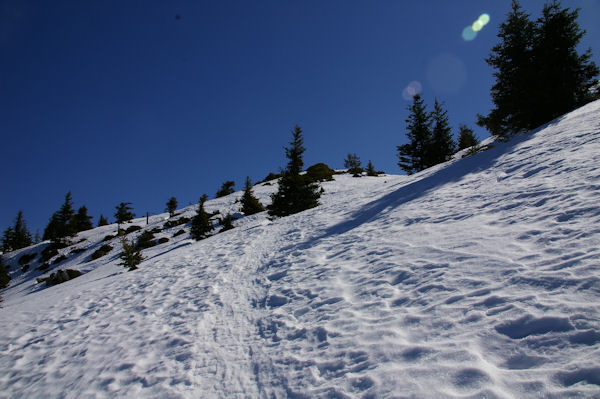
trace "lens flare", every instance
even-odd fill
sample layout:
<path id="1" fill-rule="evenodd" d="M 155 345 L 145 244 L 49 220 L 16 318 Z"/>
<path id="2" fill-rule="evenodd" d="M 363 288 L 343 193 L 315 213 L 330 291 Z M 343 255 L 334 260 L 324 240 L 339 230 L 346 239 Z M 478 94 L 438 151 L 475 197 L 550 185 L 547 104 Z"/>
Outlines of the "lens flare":
<path id="1" fill-rule="evenodd" d="M 422 86 L 420 82 L 418 81 L 411 81 L 403 91 L 402 94 L 404 99 L 408 101 L 412 99 L 415 95 L 419 94 L 422 90 Z"/>
<path id="2" fill-rule="evenodd" d="M 490 20 L 490 16 L 486 13 L 485 13 L 481 15 L 480 16 L 478 19 L 482 24 L 484 26 L 488 24 Z"/>
<path id="3" fill-rule="evenodd" d="M 483 24 L 479 19 L 472 24 L 472 30 L 476 32 L 478 32 L 482 29 L 484 25 Z"/>
<path id="4" fill-rule="evenodd" d="M 477 32 L 473 30 L 472 26 L 468 26 L 464 28 L 462 32 L 462 38 L 466 41 L 471 41 L 475 39 L 477 35 Z"/>

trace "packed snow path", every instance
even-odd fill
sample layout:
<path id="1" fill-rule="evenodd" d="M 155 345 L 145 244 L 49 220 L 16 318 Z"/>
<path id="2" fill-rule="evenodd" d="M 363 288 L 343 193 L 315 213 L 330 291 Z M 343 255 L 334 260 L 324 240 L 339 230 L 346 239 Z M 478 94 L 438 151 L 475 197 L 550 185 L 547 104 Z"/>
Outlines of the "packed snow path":
<path id="1" fill-rule="evenodd" d="M 600 101 L 564 116 L 538 131 L 501 143 L 482 153 L 440 165 L 413 176 L 352 177 L 345 175 L 325 184 L 321 207 L 270 222 L 263 213 L 238 220 L 236 229 L 193 243 L 184 236 L 143 252 L 146 260 L 136 272 L 126 273 L 116 264 L 115 251 L 109 258 L 85 264 L 80 257 L 65 265 L 87 271 L 82 277 L 51 288 L 42 288 L 16 271 L 12 286 L 3 291 L 4 308 L 0 310 L 0 395 L 6 397 L 281 398 L 600 398 L 600 168 Z M 208 202 L 211 209 L 234 210 L 238 194 Z M 255 188 L 264 203 L 275 187 L 263 185 Z M 106 232 L 88 233 L 88 241 L 100 241 Z"/>

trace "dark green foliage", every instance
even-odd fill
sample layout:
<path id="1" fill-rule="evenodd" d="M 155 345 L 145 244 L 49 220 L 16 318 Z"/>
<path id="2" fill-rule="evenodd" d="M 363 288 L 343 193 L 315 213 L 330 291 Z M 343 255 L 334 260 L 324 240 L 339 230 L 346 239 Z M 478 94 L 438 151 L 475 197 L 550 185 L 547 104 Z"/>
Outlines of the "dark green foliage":
<path id="1" fill-rule="evenodd" d="M 233 229 L 234 227 L 232 223 L 232 217 L 230 213 L 229 213 L 218 221 L 220 222 L 220 223 L 222 227 L 220 231 L 221 232 L 222 232 Z"/>
<path id="2" fill-rule="evenodd" d="M 75 214 L 72 221 L 75 232 L 79 232 L 89 230 L 93 228 L 93 225 L 91 221 L 92 217 L 87 214 L 88 210 L 85 206 L 81 206 L 78 210 L 77 214 Z"/>
<path id="3" fill-rule="evenodd" d="M 65 248 L 69 245 L 67 242 L 59 241 L 54 242 L 54 241 L 47 246 L 42 250 L 40 258 L 40 262 L 44 263 L 51 259 L 53 257 L 57 255 L 58 255 L 58 250 L 64 248 Z"/>
<path id="4" fill-rule="evenodd" d="M 166 205 L 166 209 L 169 213 L 169 216 L 172 217 L 174 216 L 178 205 L 177 199 L 175 197 L 171 197 L 167 202 Z"/>
<path id="5" fill-rule="evenodd" d="M 169 238 L 167 237 L 162 237 L 160 238 L 159 238 L 157 242 L 159 243 L 157 244 L 163 244 L 169 242 Z"/>
<path id="6" fill-rule="evenodd" d="M 102 215 L 100 215 L 98 223 L 98 227 L 107 225 L 109 224 L 107 219 Z"/>
<path id="7" fill-rule="evenodd" d="M 179 225 L 188 223 L 191 219 L 187 217 L 183 217 L 173 220 L 169 220 L 162 226 L 165 228 L 171 228 Z"/>
<path id="8" fill-rule="evenodd" d="M 516 133 L 533 129 L 598 97 L 591 90 L 597 82 L 593 78 L 600 73 L 598 68 L 591 59 L 592 55 L 590 48 L 582 55 L 577 54 L 577 46 L 584 33 L 577 24 L 578 10 L 561 9 L 560 1 L 552 1 L 544 6 L 541 17 L 534 23 L 529 19 L 529 15 L 523 12 L 518 1 L 513 0 L 511 10 L 506 19 L 501 25 L 498 35 L 500 42 L 492 48 L 491 53 L 486 62 L 496 70 L 494 76 L 496 80 L 491 90 L 494 107 L 487 116 L 478 116 L 478 125 L 487 128 L 492 134 L 503 137 Z"/>
<path id="9" fill-rule="evenodd" d="M 144 259 L 141 253 L 141 250 L 137 248 L 134 244 L 127 241 L 125 237 L 121 237 L 122 251 L 119 257 L 121 260 L 120 266 L 121 265 L 128 268 L 128 271 L 132 271 L 137 269 L 137 267 Z"/>
<path id="10" fill-rule="evenodd" d="M 271 195 L 272 203 L 268 208 L 269 215 L 278 217 L 282 217 L 309 209 L 318 206 L 318 200 L 321 194 L 318 184 L 314 183 L 305 175 L 300 175 L 303 165 L 303 160 L 302 155 L 305 150 L 303 143 L 302 130 L 297 124 L 292 131 L 292 140 L 289 147 L 285 148 L 286 156 L 289 160 L 287 166 L 279 180 L 279 184 L 278 191 Z"/>
<path id="11" fill-rule="evenodd" d="M 431 139 L 431 115 L 426 111 L 426 107 L 421 97 L 418 94 L 413 97 L 413 103 L 408 108 L 410 114 L 406 121 L 407 125 L 407 136 L 409 143 L 397 147 L 399 161 L 398 166 L 409 174 L 418 172 L 430 166 L 427 157 L 427 152 Z"/>
<path id="12" fill-rule="evenodd" d="M 142 227 L 137 225 L 131 225 L 133 226 L 129 226 L 124 232 L 124 234 L 129 234 L 133 232 L 138 231 L 142 229 Z"/>
<path id="13" fill-rule="evenodd" d="M 277 179 L 279 179 L 282 175 L 281 173 L 277 174 L 270 172 L 263 180 L 262 182 L 266 182 L 271 181 Z"/>
<path id="14" fill-rule="evenodd" d="M 104 256 L 110 252 L 113 248 L 112 246 L 108 244 L 104 244 L 98 249 L 90 255 L 90 260 L 95 260 Z"/>
<path id="15" fill-rule="evenodd" d="M 372 163 L 370 159 L 368 162 L 368 164 L 366 170 L 367 177 L 368 176 L 378 176 L 378 172 L 375 169 L 373 164 Z"/>
<path id="16" fill-rule="evenodd" d="M 468 128 L 465 124 L 461 124 L 457 127 L 459 127 L 459 132 L 458 149 L 459 151 L 470 147 L 476 146 L 479 144 L 479 140 L 475 135 L 472 129 Z"/>
<path id="17" fill-rule="evenodd" d="M 11 279 L 9 274 L 8 273 L 8 268 L 3 264 L 2 259 L 0 256 L 0 289 L 7 287 Z"/>
<path id="18" fill-rule="evenodd" d="M 67 259 L 67 256 L 63 255 L 61 255 L 57 257 L 53 262 L 53 264 L 57 264 Z"/>
<path id="19" fill-rule="evenodd" d="M 47 286 L 55 285 L 60 284 L 75 278 L 81 276 L 81 272 L 77 270 L 68 269 L 66 270 L 59 270 L 53 273 L 47 278 L 38 278 L 37 281 L 38 283 L 45 282 Z"/>
<path id="20" fill-rule="evenodd" d="M 107 237 L 106 235 L 102 241 L 107 241 L 111 240 L 117 236 L 115 235 L 107 235 Z"/>
<path id="21" fill-rule="evenodd" d="M 43 271 L 47 270 L 50 266 L 50 265 L 47 261 L 46 263 L 42 263 L 41 265 L 36 268 L 36 270 Z"/>
<path id="22" fill-rule="evenodd" d="M 254 214 L 263 211 L 264 209 L 260 202 L 254 195 L 252 191 L 252 185 L 251 180 L 247 176 L 245 185 L 244 192 L 241 198 L 241 204 L 242 206 L 240 210 L 246 216 Z"/>
<path id="23" fill-rule="evenodd" d="M 53 214 L 44 232 L 44 240 L 50 239 L 55 242 L 64 241 L 69 237 L 74 235 L 76 231 L 73 221 L 75 213 L 73 206 L 71 191 L 69 191 L 65 196 L 65 201 L 59 210 Z"/>
<path id="24" fill-rule="evenodd" d="M 29 263 L 28 265 L 27 263 L 26 265 L 22 266 L 21 271 L 24 273 L 28 271 L 30 267 Z"/>
<path id="25" fill-rule="evenodd" d="M 184 229 L 182 229 L 178 231 L 173 235 L 174 237 L 177 236 L 187 233 L 186 232 Z"/>
<path id="26" fill-rule="evenodd" d="M 144 249 L 152 247 L 156 245 L 157 244 L 153 241 L 154 237 L 154 234 L 150 231 L 143 231 L 139 236 L 136 243 L 136 249 Z"/>
<path id="27" fill-rule="evenodd" d="M 434 106 L 434 110 L 431 115 L 433 126 L 431 138 L 427 151 L 427 167 L 448 161 L 456 151 L 456 145 L 452 137 L 451 129 L 448 120 L 447 111 L 443 109 L 442 105 L 435 98 Z"/>
<path id="28" fill-rule="evenodd" d="M 330 168 L 324 163 L 317 163 L 307 168 L 306 175 L 311 181 L 315 182 L 332 181 L 335 171 Z"/>
<path id="29" fill-rule="evenodd" d="M 344 161 L 344 167 L 349 170 L 347 172 L 352 173 L 354 177 L 359 177 L 363 171 L 360 159 L 357 154 L 353 153 L 349 153 Z"/>
<path id="30" fill-rule="evenodd" d="M 9 227 L 4 231 L 2 239 L 2 249 L 7 252 L 26 247 L 32 245 L 32 237 L 26 226 L 26 223 L 23 216 L 23 212 L 19 210 L 13 226 Z"/>
<path id="31" fill-rule="evenodd" d="M 200 240 L 206 238 L 209 232 L 213 230 L 214 226 L 210 220 L 210 215 L 205 212 L 204 208 L 204 204 L 207 199 L 206 193 L 200 198 L 199 202 L 196 215 L 192 218 L 191 225 L 190 233 L 192 237 L 196 240 Z"/>
<path id="32" fill-rule="evenodd" d="M 120 224 L 127 222 L 133 219 L 136 215 L 132 212 L 131 202 L 122 202 L 115 207 L 116 211 L 114 215 L 117 223 Z"/>
<path id="33" fill-rule="evenodd" d="M 234 192 L 234 185 L 235 185 L 234 181 L 227 181 L 222 184 L 221 188 L 217 191 L 216 196 L 216 198 L 226 196 Z"/>
<path id="34" fill-rule="evenodd" d="M 32 260 L 36 258 L 37 254 L 33 253 L 35 254 L 25 254 L 21 256 L 18 260 L 18 264 L 22 266 L 26 265 L 24 264 L 29 264 Z"/>

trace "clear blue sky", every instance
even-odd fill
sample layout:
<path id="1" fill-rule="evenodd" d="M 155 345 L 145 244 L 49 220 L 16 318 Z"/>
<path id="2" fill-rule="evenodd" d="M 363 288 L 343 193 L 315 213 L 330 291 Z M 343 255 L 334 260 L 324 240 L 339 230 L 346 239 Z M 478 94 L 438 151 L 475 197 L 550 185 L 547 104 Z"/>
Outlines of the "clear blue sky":
<path id="1" fill-rule="evenodd" d="M 196 202 L 203 192 L 212 198 L 224 180 L 234 180 L 239 190 L 247 174 L 256 182 L 285 165 L 284 151 L 295 123 L 302 126 L 305 136 L 305 166 L 320 162 L 341 169 L 346 153 L 356 152 L 365 164 L 370 158 L 377 169 L 398 174 L 396 146 L 405 142 L 406 101 L 402 92 L 413 80 L 421 83 L 423 97 L 431 108 L 435 97 L 446 103 L 452 127 L 465 122 L 482 138 L 488 135 L 475 125 L 476 115 L 490 110 L 489 90 L 493 71 L 483 60 L 497 41 L 497 28 L 509 10 L 510 0 L 398 1 L 284 0 L 260 1 L 64 1 L 0 0 L 0 175 L 1 181 L 0 230 L 10 225 L 21 208 L 31 231 L 42 231 L 52 213 L 61 206 L 66 192 L 71 190 L 76 208 L 86 204 L 95 224 L 101 212 L 113 222 L 114 206 L 122 201 L 132 202 L 137 216 L 162 212 L 169 197 L 176 196 L 181 206 Z M 600 0 L 570 0 L 562 5 L 581 8 L 579 23 L 587 32 L 581 48 L 593 47 L 595 63 L 600 64 Z M 473 41 L 465 41 L 460 33 L 484 12 L 492 18 Z M 536 18 L 543 2 L 530 0 L 521 3 Z"/>

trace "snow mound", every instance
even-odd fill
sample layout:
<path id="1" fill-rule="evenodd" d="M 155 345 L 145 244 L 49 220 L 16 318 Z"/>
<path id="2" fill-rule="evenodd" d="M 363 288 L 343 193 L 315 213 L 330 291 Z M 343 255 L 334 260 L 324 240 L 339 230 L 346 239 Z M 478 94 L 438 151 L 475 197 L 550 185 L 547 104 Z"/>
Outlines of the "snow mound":
<path id="1" fill-rule="evenodd" d="M 445 163 L 412 176 L 351 177 L 337 174 L 335 181 L 323 183 L 322 206 L 271 222 L 264 213 L 236 220 L 234 229 L 194 243 L 187 234 L 175 235 L 180 226 L 163 229 L 155 236 L 170 238 L 166 243 L 144 250 L 145 260 L 137 271 L 128 273 L 117 264 L 118 246 L 105 256 L 90 262 L 90 254 L 106 242 L 103 238 L 116 232 L 114 224 L 80 234 L 80 251 L 55 267 L 82 270 L 83 276 L 48 288 L 34 281 L 52 271 L 16 270 L 18 256 L 41 251 L 43 245 L 11 254 L 12 281 L 0 310 L 0 391 L 9 397 L 39 398 L 90 397 L 199 398 L 521 398 L 598 397 L 600 393 L 600 194 L 600 102 L 593 102 L 533 132 L 504 143 L 490 143 L 488 151 Z M 207 202 L 207 211 L 238 212 L 240 192 Z M 163 226 L 167 214 L 133 221 L 147 230 Z M 265 203 L 276 184 L 255 186 L 256 195 Z M 179 210 L 182 216 L 192 216 L 194 207 Z"/>

